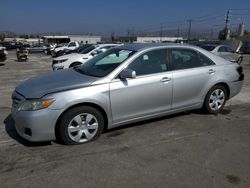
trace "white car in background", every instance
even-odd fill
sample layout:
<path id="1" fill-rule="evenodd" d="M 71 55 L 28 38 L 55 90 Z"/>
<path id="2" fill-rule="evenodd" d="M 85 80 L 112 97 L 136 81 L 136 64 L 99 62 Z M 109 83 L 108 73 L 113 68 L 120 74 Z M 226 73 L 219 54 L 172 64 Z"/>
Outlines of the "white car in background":
<path id="1" fill-rule="evenodd" d="M 73 67 L 78 66 L 84 63 L 98 54 L 103 52 L 110 48 L 120 45 L 121 44 L 98 44 L 90 46 L 86 49 L 85 49 L 79 53 L 74 53 L 61 56 L 53 59 L 52 63 L 52 67 L 54 71 L 59 70 L 65 69 Z"/>
<path id="2" fill-rule="evenodd" d="M 65 49 L 74 50 L 80 46 L 80 44 L 76 41 L 72 41 L 67 44 L 67 45 L 59 47 L 55 47 L 51 52 L 52 56 L 57 53 L 57 52 Z"/>
<path id="3" fill-rule="evenodd" d="M 243 60 L 243 56 L 240 54 L 233 51 L 229 46 L 225 45 L 206 44 L 204 45 L 199 46 L 204 49 L 209 51 L 214 54 L 222 57 L 232 62 L 236 62 L 240 64 Z"/>

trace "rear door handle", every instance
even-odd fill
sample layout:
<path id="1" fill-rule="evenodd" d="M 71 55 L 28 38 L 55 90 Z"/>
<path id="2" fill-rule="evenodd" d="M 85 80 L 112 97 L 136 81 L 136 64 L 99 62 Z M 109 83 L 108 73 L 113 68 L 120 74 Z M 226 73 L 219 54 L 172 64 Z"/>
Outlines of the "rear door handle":
<path id="1" fill-rule="evenodd" d="M 161 82 L 169 82 L 171 79 L 172 78 L 164 77 L 161 79 Z"/>
<path id="2" fill-rule="evenodd" d="M 216 71 L 212 69 L 209 69 L 208 73 L 211 74 L 215 73 Z"/>

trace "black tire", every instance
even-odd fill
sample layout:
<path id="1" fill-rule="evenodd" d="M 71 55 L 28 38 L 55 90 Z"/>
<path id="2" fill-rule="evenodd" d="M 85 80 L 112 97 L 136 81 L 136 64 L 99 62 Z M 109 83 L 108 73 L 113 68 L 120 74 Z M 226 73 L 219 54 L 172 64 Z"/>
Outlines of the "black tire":
<path id="1" fill-rule="evenodd" d="M 212 114 L 216 114 L 220 112 L 223 108 L 226 102 L 228 94 L 226 88 L 222 85 L 216 85 L 212 87 L 207 94 L 205 98 L 203 108 L 206 113 Z M 212 102 L 210 98 L 210 97 L 214 92 L 216 90 L 220 90 L 224 92 L 224 101 L 219 108 L 220 109 L 215 110 L 214 108 L 213 110 L 211 106 L 210 108 L 210 103 Z"/>
<path id="2" fill-rule="evenodd" d="M 60 141 L 67 145 L 71 145 L 85 143 L 92 141 L 96 139 L 100 136 L 103 131 L 104 127 L 104 119 L 101 113 L 101 112 L 94 108 L 89 106 L 79 106 L 74 108 L 73 108 L 65 112 L 62 117 L 61 116 L 57 129 L 58 127 L 57 133 L 58 131 Z M 83 142 L 77 142 L 71 139 L 71 138 L 68 132 L 68 128 L 74 117 L 78 116 L 77 115 L 83 114 L 86 113 L 93 115 L 96 118 L 98 125 L 97 131 L 91 139 Z"/>
<path id="3" fill-rule="evenodd" d="M 83 63 L 77 62 L 72 63 L 69 67 L 70 68 L 79 66 Z"/>

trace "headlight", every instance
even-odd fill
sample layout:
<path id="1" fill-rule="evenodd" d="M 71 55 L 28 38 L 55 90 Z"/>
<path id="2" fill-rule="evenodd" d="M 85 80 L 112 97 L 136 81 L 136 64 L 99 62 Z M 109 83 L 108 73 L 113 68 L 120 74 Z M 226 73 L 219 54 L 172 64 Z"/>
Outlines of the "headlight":
<path id="1" fill-rule="evenodd" d="M 56 100 L 53 99 L 36 99 L 32 100 L 27 100 L 22 103 L 18 109 L 18 111 L 33 111 L 42 109 L 47 108 Z"/>
<path id="2" fill-rule="evenodd" d="M 68 60 L 69 59 L 63 59 L 61 60 L 54 60 L 53 63 L 54 64 L 62 63 Z"/>

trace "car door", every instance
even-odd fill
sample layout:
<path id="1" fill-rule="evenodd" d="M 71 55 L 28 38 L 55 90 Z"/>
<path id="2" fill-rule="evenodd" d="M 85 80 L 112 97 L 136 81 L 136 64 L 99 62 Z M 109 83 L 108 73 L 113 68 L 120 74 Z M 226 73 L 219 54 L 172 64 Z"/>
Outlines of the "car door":
<path id="1" fill-rule="evenodd" d="M 126 68 L 136 71 L 137 76 L 134 78 L 123 80 L 117 78 L 111 81 L 110 86 L 110 97 L 113 120 L 113 124 L 152 115 L 169 111 L 171 110 L 172 90 L 172 73 L 169 69 L 167 51 L 166 49 L 158 49 L 143 53 L 129 64 Z"/>
<path id="2" fill-rule="evenodd" d="M 179 48 L 169 50 L 169 52 L 173 71 L 173 96 L 172 109 L 175 110 L 191 107 L 199 104 L 203 102 L 204 94 L 212 81 L 215 79 L 214 76 L 216 73 L 215 67 L 215 63 L 210 60 L 209 58 L 197 51 L 191 49 Z"/>

